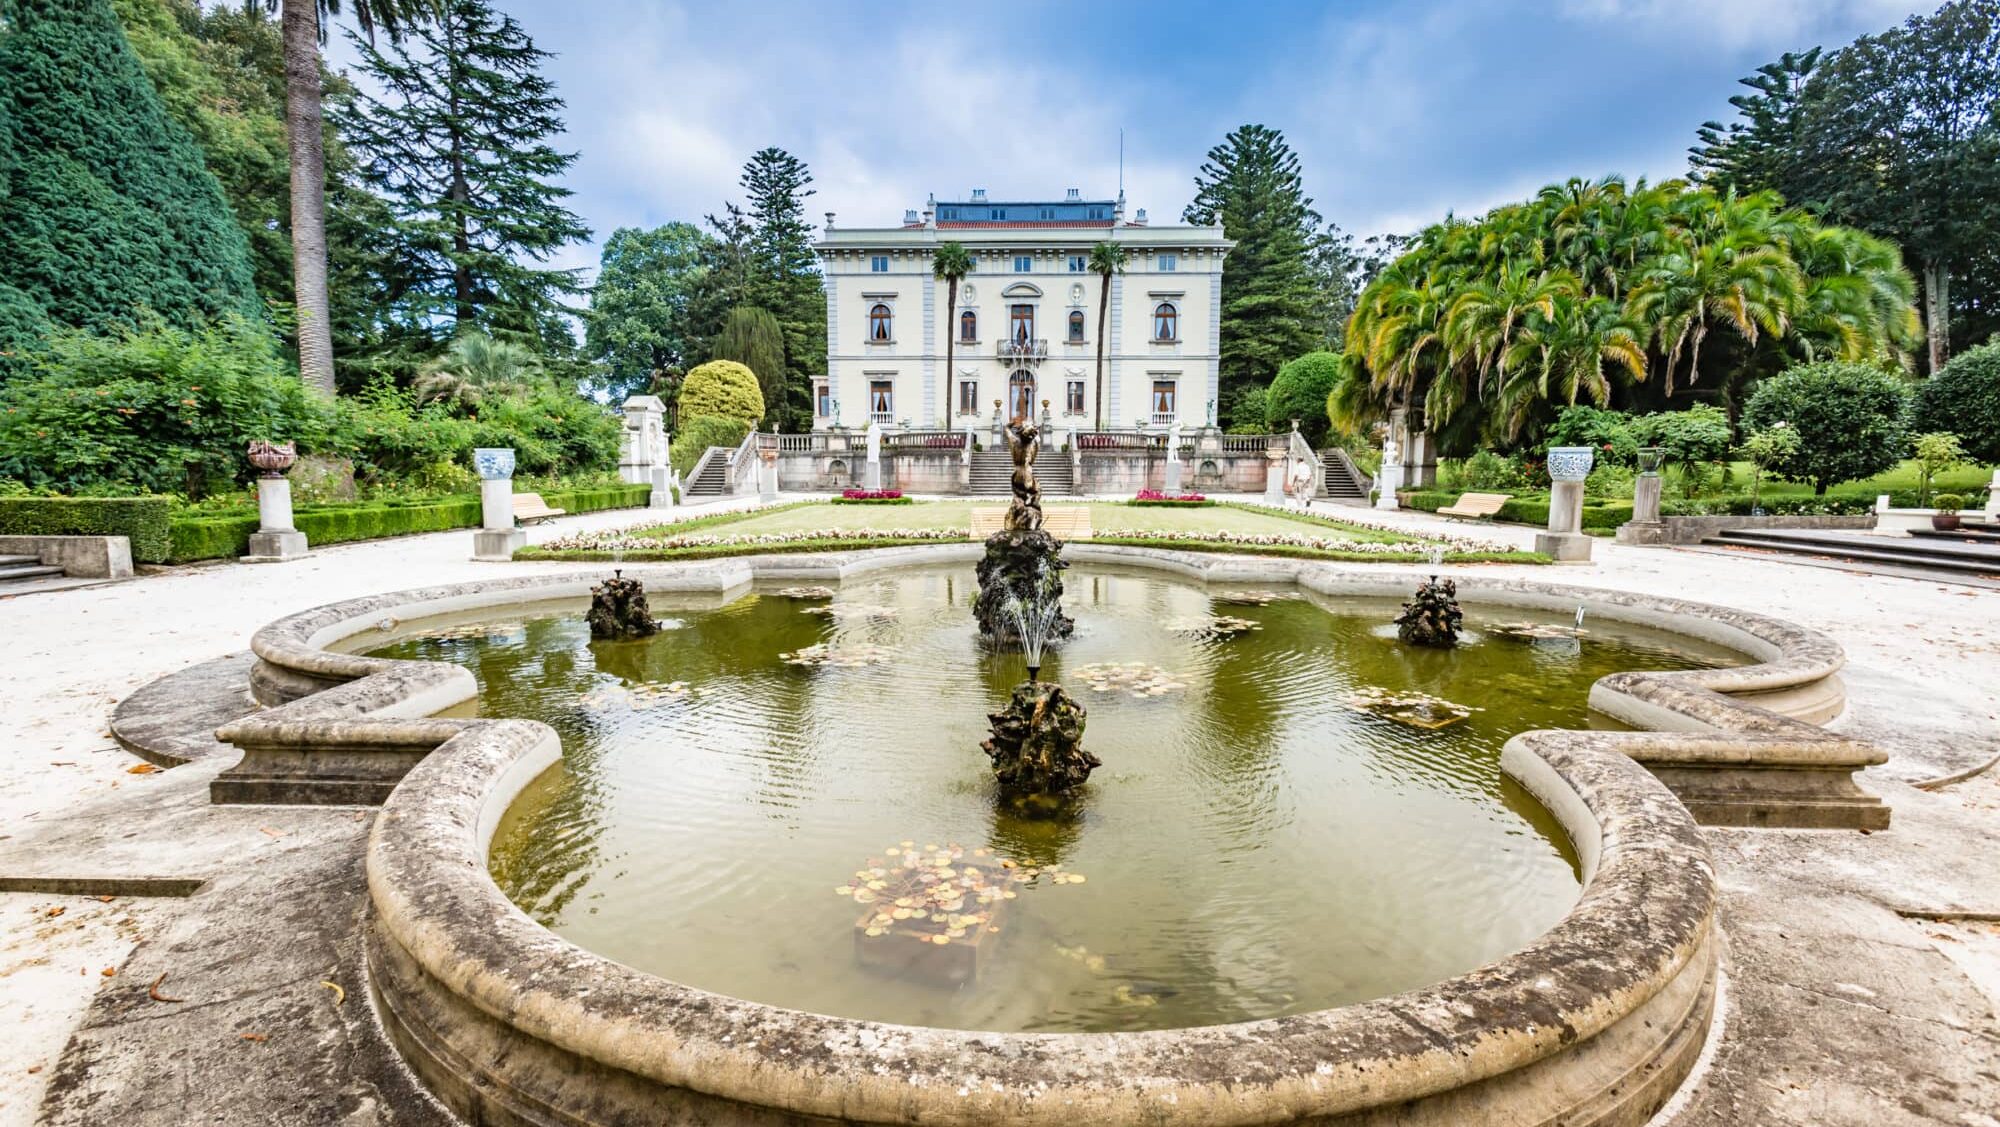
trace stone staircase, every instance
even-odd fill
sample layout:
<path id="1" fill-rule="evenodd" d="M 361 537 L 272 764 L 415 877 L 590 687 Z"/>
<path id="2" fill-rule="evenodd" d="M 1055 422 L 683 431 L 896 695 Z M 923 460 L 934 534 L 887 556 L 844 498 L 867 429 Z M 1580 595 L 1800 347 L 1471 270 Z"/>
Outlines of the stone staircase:
<path id="1" fill-rule="evenodd" d="M 1364 507 L 1368 505 L 1369 482 L 1359 474 L 1346 454 L 1337 448 L 1330 448 L 1320 453 L 1323 468 L 1320 495 L 1336 503 L 1358 505 Z"/>
<path id="2" fill-rule="evenodd" d="M 1012 460 L 1009 450 L 989 450 L 973 451 L 968 492 L 973 495 L 1008 495 L 1011 491 Z M 1074 492 L 1073 474 L 1069 453 L 1043 448 L 1038 454 L 1035 463 L 1035 475 L 1044 496 L 1068 495 Z"/>
<path id="3" fill-rule="evenodd" d="M 37 581 L 61 577 L 65 574 L 63 567 L 43 564 L 39 556 L 27 555 L 0 555 L 0 594 L 5 594 L 15 588 L 33 584 Z"/>
<path id="4" fill-rule="evenodd" d="M 698 474 L 685 484 L 684 493 L 689 497 L 720 497 L 726 494 L 729 488 L 728 467 L 728 456 L 731 448 L 719 447 L 709 447 L 711 455 Z"/>
<path id="5" fill-rule="evenodd" d="M 1732 529 L 1704 538 L 1701 544 L 1712 547 L 1749 549 L 1845 561 L 1900 571 L 1970 575 L 2000 578 L 2000 542 L 1979 536 L 1955 537 L 1950 534 L 1911 536 L 1883 536 L 1828 530 L 1775 529 Z"/>

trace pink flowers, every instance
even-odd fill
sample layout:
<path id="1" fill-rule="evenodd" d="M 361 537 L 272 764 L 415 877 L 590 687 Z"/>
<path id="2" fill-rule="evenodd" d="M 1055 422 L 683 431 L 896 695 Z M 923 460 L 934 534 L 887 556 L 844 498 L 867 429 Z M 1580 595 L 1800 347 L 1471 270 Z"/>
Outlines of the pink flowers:
<path id="1" fill-rule="evenodd" d="M 900 490 L 878 490 L 846 489 L 841 495 L 843 500 L 893 500 L 902 498 L 903 494 Z"/>
<path id="2" fill-rule="evenodd" d="M 1188 503 L 1202 503 L 1208 501 L 1204 494 L 1192 493 L 1169 494 L 1158 490 L 1142 489 L 1136 495 L 1135 500 L 1146 502 Z"/>

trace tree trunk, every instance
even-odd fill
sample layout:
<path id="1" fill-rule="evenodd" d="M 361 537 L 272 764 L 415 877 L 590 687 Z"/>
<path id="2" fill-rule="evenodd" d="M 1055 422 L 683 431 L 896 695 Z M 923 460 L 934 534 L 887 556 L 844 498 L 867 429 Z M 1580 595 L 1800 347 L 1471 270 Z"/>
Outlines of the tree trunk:
<path id="1" fill-rule="evenodd" d="M 336 389 L 330 326 L 320 70 L 318 5 L 316 0 L 286 0 L 281 14 L 286 82 L 286 122 L 290 167 L 291 237 L 301 380 L 309 387 L 332 396 Z"/>
<path id="2" fill-rule="evenodd" d="M 1095 430 L 1104 431 L 1104 360 L 1105 330 L 1112 275 L 1106 274 L 1101 276 L 1096 348 L 1094 407 L 1096 423 Z"/>
<path id="3" fill-rule="evenodd" d="M 1930 374 L 1935 375 L 1949 359 L 1949 315 L 1948 272 L 1942 261 L 1925 261 L 1922 270 Z"/>

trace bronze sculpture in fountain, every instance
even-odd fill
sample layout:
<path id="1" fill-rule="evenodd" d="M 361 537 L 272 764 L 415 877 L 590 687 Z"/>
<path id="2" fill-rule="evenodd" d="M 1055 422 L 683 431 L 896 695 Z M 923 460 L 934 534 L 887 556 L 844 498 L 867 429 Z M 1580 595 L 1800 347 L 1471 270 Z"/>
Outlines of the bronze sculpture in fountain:
<path id="1" fill-rule="evenodd" d="M 592 588 L 592 601 L 587 617 L 593 640 L 625 640 L 649 637 L 659 632 L 659 624 L 651 614 L 642 584 L 636 579 L 624 579 L 620 568 L 608 579 Z"/>

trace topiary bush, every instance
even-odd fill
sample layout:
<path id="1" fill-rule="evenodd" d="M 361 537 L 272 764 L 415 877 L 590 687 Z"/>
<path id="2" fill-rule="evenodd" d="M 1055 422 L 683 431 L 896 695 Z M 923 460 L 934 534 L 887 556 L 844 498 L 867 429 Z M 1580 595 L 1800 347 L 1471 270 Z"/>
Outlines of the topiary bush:
<path id="1" fill-rule="evenodd" d="M 1916 388 L 1912 429 L 1921 432 L 1950 432 L 1958 436 L 1968 457 L 1985 464 L 2000 463 L 2000 339 L 1959 354 Z"/>
<path id="2" fill-rule="evenodd" d="M 1825 362 L 1794 367 L 1759 384 L 1745 408 L 1742 421 L 1747 430 L 1758 430 L 1784 423 L 1794 428 L 1800 441 L 1795 452 L 1774 457 L 1767 471 L 1781 479 L 1812 484 L 1816 494 L 1824 494 L 1832 484 L 1869 477 L 1897 466 L 1908 446 L 1906 419 L 1910 396 L 1906 383 L 1885 371 L 1857 363 Z"/>
<path id="3" fill-rule="evenodd" d="M 108 498 L 22 497 L 0 497 L 0 535 L 22 535 L 127 536 L 134 562 L 164 562 L 171 554 L 169 526 L 172 501 L 165 496 Z"/>
<path id="4" fill-rule="evenodd" d="M 671 438 L 670 461 L 677 472 L 684 477 L 691 473 L 704 452 L 711 446 L 736 447 L 749 432 L 749 423 L 737 419 L 712 416 L 698 416 L 690 419 L 685 417 L 680 432 Z"/>
<path id="5" fill-rule="evenodd" d="M 755 374 L 743 364 L 728 360 L 713 360 L 692 369 L 683 380 L 678 399 L 678 412 L 685 430 L 689 421 L 707 416 L 742 420 L 746 427 L 762 419 L 765 413 L 765 402 Z"/>
<path id="6" fill-rule="evenodd" d="M 1327 400 L 1339 376 L 1340 362 L 1337 354 L 1323 350 L 1308 353 L 1281 365 L 1264 398 L 1264 419 L 1271 433 L 1285 433 L 1292 419 L 1298 419 L 1300 432 L 1315 449 L 1325 446 L 1330 430 L 1330 422 L 1326 409 Z"/>

